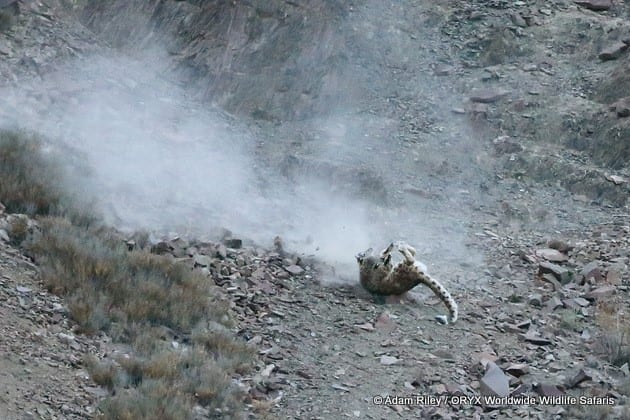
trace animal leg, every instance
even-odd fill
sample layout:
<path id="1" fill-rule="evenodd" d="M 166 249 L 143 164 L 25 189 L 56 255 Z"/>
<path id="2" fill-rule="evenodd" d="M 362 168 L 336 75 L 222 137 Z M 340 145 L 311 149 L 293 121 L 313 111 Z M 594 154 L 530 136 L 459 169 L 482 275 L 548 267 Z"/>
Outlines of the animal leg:
<path id="1" fill-rule="evenodd" d="M 391 253 L 393 249 L 395 244 L 392 242 L 390 245 L 381 252 L 381 259 L 385 260 Z"/>
<path id="2" fill-rule="evenodd" d="M 416 262 L 414 257 L 416 252 L 414 248 L 410 246 L 403 242 L 398 243 L 398 251 L 403 255 L 405 264 L 412 265 Z"/>
<path id="3" fill-rule="evenodd" d="M 384 265 L 389 265 L 391 261 L 391 253 L 394 247 L 394 243 L 390 243 L 390 245 L 385 249 L 381 252 L 381 254 L 380 258 Z"/>

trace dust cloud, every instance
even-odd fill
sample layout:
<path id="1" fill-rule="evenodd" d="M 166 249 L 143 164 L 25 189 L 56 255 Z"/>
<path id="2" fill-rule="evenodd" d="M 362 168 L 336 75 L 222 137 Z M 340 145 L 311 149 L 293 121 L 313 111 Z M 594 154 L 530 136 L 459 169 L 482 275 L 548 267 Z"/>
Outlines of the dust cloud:
<path id="1" fill-rule="evenodd" d="M 221 111 L 202 106 L 190 98 L 183 87 L 162 75 L 168 73 L 159 63 L 136 60 L 119 56 L 110 56 L 69 63 L 60 70 L 45 76 L 38 87 L 2 92 L 3 102 L 11 107 L 10 118 L 4 118 L 2 125 L 17 125 L 42 134 L 56 147 L 77 152 L 65 153 L 69 163 L 80 155 L 81 164 L 90 168 L 90 173 L 74 185 L 89 186 L 89 193 L 108 223 L 128 232 L 140 229 L 151 231 L 154 239 L 178 235 L 214 240 L 220 228 L 227 228 L 237 236 L 269 248 L 277 234 L 282 238 L 287 249 L 322 261 L 329 269 L 327 277 L 339 281 L 356 281 L 355 254 L 372 246 L 378 249 L 395 240 L 406 240 L 418 247 L 421 253 L 449 252 L 459 255 L 470 254 L 463 246 L 460 231 L 442 217 L 440 209 L 409 210 L 389 209 L 335 187 L 316 173 L 304 173 L 292 179 L 280 177 L 276 169 L 263 167 L 256 144 L 260 141 L 237 119 Z M 323 137 L 315 157 L 344 164 L 381 166 L 393 151 L 382 153 L 377 144 L 369 145 L 354 131 L 366 121 L 326 120 L 318 124 Z M 444 235 L 458 238 L 444 243 Z"/>

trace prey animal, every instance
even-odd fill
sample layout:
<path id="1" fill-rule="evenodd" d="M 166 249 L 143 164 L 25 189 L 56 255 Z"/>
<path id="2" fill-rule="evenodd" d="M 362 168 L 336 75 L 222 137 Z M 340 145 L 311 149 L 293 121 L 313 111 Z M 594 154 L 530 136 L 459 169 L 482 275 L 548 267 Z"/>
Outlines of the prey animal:
<path id="1" fill-rule="evenodd" d="M 366 290 L 376 297 L 397 296 L 404 294 L 419 284 L 423 284 L 430 288 L 445 305 L 449 311 L 449 316 L 441 315 L 435 317 L 438 321 L 444 324 L 454 323 L 458 317 L 458 306 L 448 290 L 439 282 L 427 274 L 427 269 L 425 265 L 415 259 L 416 249 L 403 242 L 392 243 L 377 256 L 372 256 L 372 248 L 360 253 L 356 257 L 359 267 L 360 283 Z M 393 266 L 391 260 L 394 247 L 402 254 L 403 260 Z"/>

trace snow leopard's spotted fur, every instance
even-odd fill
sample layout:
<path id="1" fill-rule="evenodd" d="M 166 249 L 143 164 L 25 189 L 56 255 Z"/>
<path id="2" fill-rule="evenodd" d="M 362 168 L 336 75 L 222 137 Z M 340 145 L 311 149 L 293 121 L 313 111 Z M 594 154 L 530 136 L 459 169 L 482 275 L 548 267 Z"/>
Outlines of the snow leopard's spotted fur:
<path id="1" fill-rule="evenodd" d="M 426 273 L 427 269 L 425 265 L 415 259 L 415 249 L 404 242 L 392 243 L 377 257 L 371 255 L 372 248 L 356 256 L 359 267 L 361 285 L 369 292 L 377 296 L 393 296 L 402 295 L 418 285 L 423 284 L 430 288 L 445 305 L 449 311 L 449 315 L 435 317 L 443 324 L 454 323 L 458 316 L 458 306 L 448 290 L 440 283 Z M 393 267 L 391 263 L 391 253 L 395 247 L 403 255 L 404 259 Z"/>

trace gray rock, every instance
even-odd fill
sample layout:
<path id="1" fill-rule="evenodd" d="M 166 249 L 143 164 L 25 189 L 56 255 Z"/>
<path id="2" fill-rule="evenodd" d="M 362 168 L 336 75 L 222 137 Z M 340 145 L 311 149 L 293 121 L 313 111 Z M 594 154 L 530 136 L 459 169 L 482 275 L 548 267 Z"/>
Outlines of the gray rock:
<path id="1" fill-rule="evenodd" d="M 240 239 L 236 239 L 232 238 L 230 239 L 225 239 L 224 238 L 223 243 L 226 247 L 234 249 L 238 249 L 242 248 L 242 240 Z"/>
<path id="2" fill-rule="evenodd" d="M 536 293 L 529 295 L 528 302 L 531 306 L 540 307 L 542 306 L 543 299 L 541 294 L 537 293 Z"/>
<path id="3" fill-rule="evenodd" d="M 509 92 L 501 89 L 482 89 L 484 90 L 479 90 L 472 93 L 470 97 L 470 101 L 477 103 L 482 103 L 486 104 L 495 102 L 507 96 Z"/>
<path id="4" fill-rule="evenodd" d="M 583 369 L 579 369 L 581 370 L 572 378 L 565 383 L 566 387 L 570 389 L 570 388 L 574 388 L 581 383 L 592 379 L 592 377 L 586 373 Z"/>
<path id="5" fill-rule="evenodd" d="M 222 244 L 218 244 L 216 247 L 216 255 L 218 258 L 225 259 L 227 256 L 227 250 L 226 246 Z"/>
<path id="6" fill-rule="evenodd" d="M 599 58 L 604 61 L 614 60 L 618 58 L 628 49 L 628 45 L 623 42 L 617 42 L 605 48 L 599 55 Z"/>
<path id="7" fill-rule="evenodd" d="M 612 0 L 574 0 L 574 4 L 575 3 L 588 9 L 596 11 L 604 11 L 610 9 L 612 6 Z"/>
<path id="8" fill-rule="evenodd" d="M 589 281 L 590 279 L 594 279 L 597 283 L 601 282 L 603 278 L 601 272 L 599 268 L 599 261 L 593 261 L 584 266 L 580 273 L 580 281 L 582 284 Z"/>
<path id="9" fill-rule="evenodd" d="M 519 27 L 523 27 L 523 28 L 528 26 L 527 23 L 523 17 L 518 13 L 514 13 L 510 15 L 510 18 L 513 24 Z"/>
<path id="10" fill-rule="evenodd" d="M 590 305 L 590 303 L 587 299 L 581 298 L 577 297 L 579 298 L 574 298 L 573 301 L 578 305 L 582 307 L 586 307 Z"/>
<path id="11" fill-rule="evenodd" d="M 552 344 L 551 340 L 542 337 L 533 331 L 530 330 L 525 334 L 523 336 L 524 339 L 529 342 L 536 345 L 548 345 Z"/>
<path id="12" fill-rule="evenodd" d="M 615 286 L 609 285 L 599 287 L 583 295 L 583 297 L 590 300 L 600 300 L 607 297 L 612 295 L 616 290 Z"/>
<path id="13" fill-rule="evenodd" d="M 194 265 L 196 266 L 205 267 L 209 267 L 212 261 L 212 260 L 209 256 L 200 254 L 196 254 L 193 258 Z"/>
<path id="14" fill-rule="evenodd" d="M 553 297 L 547 301 L 547 305 L 546 306 L 549 311 L 553 311 L 559 307 L 563 307 L 564 306 L 561 299 L 556 296 Z"/>
<path id="15" fill-rule="evenodd" d="M 627 97 L 620 99 L 614 103 L 610 106 L 610 110 L 615 112 L 619 118 L 625 118 L 630 116 L 630 97 Z"/>
<path id="16" fill-rule="evenodd" d="M 509 395 L 509 379 L 499 367 L 494 362 L 488 362 L 486 368 L 486 372 L 480 381 L 480 390 L 482 395 L 492 395 L 502 397 Z"/>
<path id="17" fill-rule="evenodd" d="M 558 291 L 561 290 L 562 286 L 560 283 L 553 274 L 547 273 L 543 274 L 540 278 L 544 281 L 549 283 L 552 284 L 554 291 Z"/>
<path id="18" fill-rule="evenodd" d="M 383 365 L 387 365 L 385 366 L 396 364 L 400 362 L 400 358 L 399 360 L 398 358 L 391 356 L 384 355 L 380 357 L 380 363 Z"/>
<path id="19" fill-rule="evenodd" d="M 536 384 L 535 386 L 534 384 L 534 389 L 539 395 L 544 396 L 560 396 L 564 395 L 564 392 L 557 387 L 556 385 L 546 384 Z"/>
<path id="20" fill-rule="evenodd" d="M 550 248 L 545 248 L 541 249 L 537 249 L 535 252 L 536 255 L 548 261 L 553 262 L 563 262 L 568 261 L 569 257 L 565 254 L 556 249 Z"/>
<path id="21" fill-rule="evenodd" d="M 297 275 L 302 274 L 305 270 L 301 267 L 298 265 L 294 265 L 296 264 L 292 265 L 291 265 L 285 268 L 286 271 L 293 275 Z"/>
<path id="22" fill-rule="evenodd" d="M 546 262 L 541 262 L 539 265 L 539 276 L 548 273 L 554 275 L 556 278 L 563 285 L 567 283 L 571 280 L 571 276 L 568 269 L 565 268 L 558 265 Z"/>
<path id="23" fill-rule="evenodd" d="M 519 377 L 529 373 L 529 366 L 526 364 L 522 363 L 518 363 L 516 364 L 512 364 L 505 368 L 505 371 L 512 375 L 516 377 Z"/>

